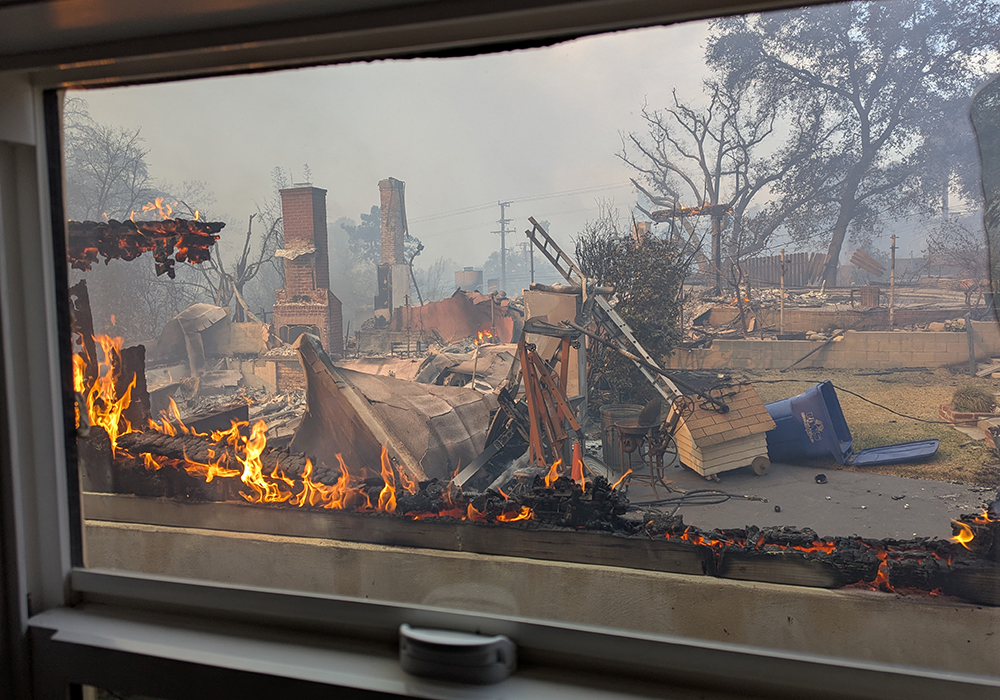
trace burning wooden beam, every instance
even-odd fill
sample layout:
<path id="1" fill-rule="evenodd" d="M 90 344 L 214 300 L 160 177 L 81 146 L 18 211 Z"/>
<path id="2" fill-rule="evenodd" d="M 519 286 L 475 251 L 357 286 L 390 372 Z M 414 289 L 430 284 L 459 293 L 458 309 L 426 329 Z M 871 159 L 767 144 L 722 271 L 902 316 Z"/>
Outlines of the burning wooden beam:
<path id="1" fill-rule="evenodd" d="M 102 256 L 106 262 L 112 259 L 134 260 L 145 252 L 153 251 L 156 264 L 156 275 L 166 274 L 171 278 L 175 277 L 174 265 L 178 262 L 200 263 L 210 260 L 210 248 L 220 239 L 218 234 L 226 224 L 222 222 L 191 221 L 182 219 L 165 219 L 161 221 L 119 221 L 112 219 L 105 222 L 68 221 L 68 256 L 73 268 L 86 271 Z"/>

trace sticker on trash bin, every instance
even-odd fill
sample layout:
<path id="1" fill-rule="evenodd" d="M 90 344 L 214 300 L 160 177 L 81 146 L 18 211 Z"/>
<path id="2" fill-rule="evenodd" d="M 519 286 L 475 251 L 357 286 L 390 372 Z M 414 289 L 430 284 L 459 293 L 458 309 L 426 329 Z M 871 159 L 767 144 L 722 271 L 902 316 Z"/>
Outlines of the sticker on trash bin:
<path id="1" fill-rule="evenodd" d="M 815 418 L 812 412 L 801 412 L 802 423 L 810 442 L 814 443 L 820 441 L 823 436 L 824 425 L 821 421 Z"/>

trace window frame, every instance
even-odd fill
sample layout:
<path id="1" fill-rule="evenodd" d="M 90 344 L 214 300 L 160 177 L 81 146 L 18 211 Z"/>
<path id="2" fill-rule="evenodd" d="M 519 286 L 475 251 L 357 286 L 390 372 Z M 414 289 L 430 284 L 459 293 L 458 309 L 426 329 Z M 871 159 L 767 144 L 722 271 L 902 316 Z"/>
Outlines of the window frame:
<path id="1" fill-rule="evenodd" d="M 722 0 L 663 2 L 651 0 L 519 0 L 498 11 L 487 2 L 427 2 L 362 0 L 350 11 L 327 10 L 321 3 L 267 2 L 236 7 L 239 13 L 213 18 L 182 4 L 169 31 L 156 29 L 157 18 L 130 24 L 107 19 L 75 35 L 41 19 L 51 2 L 0 7 L 0 17 L 14 13 L 35 18 L 40 50 L 0 55 L 0 325 L 6 421 L 0 428 L 0 503 L 4 556 L 0 562 L 6 593 L 0 613 L 0 656 L 12 659 L 11 670 L 0 669 L 0 679 L 24 691 L 31 681 L 22 643 L 29 629 L 46 630 L 37 614 L 79 604 L 95 609 L 150 610 L 195 617 L 214 616 L 210 624 L 251 617 L 263 599 L 276 612 L 269 625 L 299 630 L 320 609 L 321 627 L 332 634 L 387 639 L 403 620 L 456 629 L 508 631 L 529 658 L 554 669 L 587 666 L 614 660 L 607 673 L 634 672 L 675 681 L 738 688 L 754 678 L 761 692 L 803 693 L 821 689 L 830 695 L 890 698 L 932 697 L 1000 687 L 1000 681 L 705 642 L 487 615 L 82 569 L 82 525 L 76 467 L 65 451 L 72 425 L 66 294 L 64 223 L 52 205 L 63 196 L 61 146 L 60 92 L 66 87 L 118 85 L 392 57 L 470 54 L 539 45 L 599 32 L 805 4 L 811 2 Z M 114 665 L 107 651 L 87 647 L 98 663 Z M 36 682 L 48 671 L 61 678 L 59 669 L 36 667 Z M 115 0 L 104 4 L 113 10 L 130 4 Z M 82 10 L 99 3 L 73 0 Z M 30 647 L 41 653 L 45 643 L 37 641 Z M 55 658 L 38 652 L 36 662 Z"/>

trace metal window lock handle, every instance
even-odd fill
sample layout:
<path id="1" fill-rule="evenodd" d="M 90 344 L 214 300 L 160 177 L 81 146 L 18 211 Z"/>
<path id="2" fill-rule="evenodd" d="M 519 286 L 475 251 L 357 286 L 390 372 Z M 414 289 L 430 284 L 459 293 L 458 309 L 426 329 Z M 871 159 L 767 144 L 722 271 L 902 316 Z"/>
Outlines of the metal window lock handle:
<path id="1" fill-rule="evenodd" d="M 509 677 L 516 667 L 516 646 L 507 636 L 490 636 L 443 630 L 415 628 L 403 623 L 400 627 L 400 663 L 403 670 L 413 675 L 455 682 L 474 684 L 491 684 L 500 682 Z"/>

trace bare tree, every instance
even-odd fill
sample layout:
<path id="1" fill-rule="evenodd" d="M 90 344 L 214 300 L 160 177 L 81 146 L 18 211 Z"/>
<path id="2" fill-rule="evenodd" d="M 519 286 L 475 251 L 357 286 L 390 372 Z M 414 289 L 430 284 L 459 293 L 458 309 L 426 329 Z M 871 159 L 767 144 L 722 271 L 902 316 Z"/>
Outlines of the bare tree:
<path id="1" fill-rule="evenodd" d="M 932 264 L 942 264 L 957 267 L 964 278 L 958 281 L 958 289 L 964 292 L 966 306 L 972 306 L 972 296 L 989 288 L 989 253 L 986 242 L 986 235 L 981 226 L 981 220 L 976 220 L 971 226 L 954 215 L 932 228 L 926 240 L 926 253 Z"/>
<path id="2" fill-rule="evenodd" d="M 162 195 L 150 175 L 146 159 L 148 153 L 138 130 L 99 124 L 89 115 L 86 102 L 79 98 L 70 98 L 65 101 L 64 140 L 67 217 L 74 220 L 128 219 L 133 211 L 141 211 L 143 205 Z M 130 343 L 154 337 L 168 318 L 167 285 L 156 277 L 152 260 L 147 257 L 132 261 L 110 260 L 86 273 L 71 271 L 72 278 L 87 279 L 96 330 L 122 336 Z"/>
<path id="3" fill-rule="evenodd" d="M 642 176 L 649 189 L 632 180 L 657 205 L 667 208 L 666 216 L 685 225 L 691 238 L 697 225 L 692 217 L 699 216 L 708 221 L 711 240 L 711 261 L 718 288 L 728 268 L 722 257 L 749 257 L 760 252 L 791 212 L 804 205 L 805 197 L 785 199 L 778 207 L 765 202 L 751 215 L 752 205 L 768 196 L 774 187 L 794 169 L 824 133 L 817 127 L 816 110 L 804 110 L 791 121 L 790 136 L 783 139 L 776 127 L 777 104 L 752 100 L 747 90 L 709 80 L 704 86 L 709 101 L 701 110 L 681 100 L 674 91 L 672 105 L 662 110 L 642 109 L 648 133 L 623 135 L 623 147 L 619 157 Z"/>
<path id="4" fill-rule="evenodd" d="M 274 303 L 274 290 L 281 286 L 281 266 L 276 254 L 283 240 L 283 231 L 279 190 L 288 185 L 287 175 L 279 168 L 272 170 L 273 193 L 257 206 L 257 211 L 250 214 L 241 247 L 230 247 L 231 253 L 227 256 L 218 242 L 213 246 L 210 260 L 200 264 L 187 266 L 194 274 L 185 275 L 178 284 L 197 289 L 217 306 L 227 306 L 232 309 L 234 322 L 246 322 L 253 314 L 253 309 L 264 309 Z M 203 218 L 212 216 L 205 210 L 216 200 L 204 182 L 184 182 L 172 205 L 187 218 Z M 248 296 L 248 286 L 254 282 L 267 278 L 266 285 Z M 254 233 L 255 218 L 259 233 Z"/>
<path id="5" fill-rule="evenodd" d="M 457 263 L 450 259 L 442 256 L 425 268 L 417 268 L 414 272 L 424 296 L 424 301 L 437 301 L 453 293 L 456 288 L 453 275 L 454 271 L 460 269 Z"/>
<path id="6" fill-rule="evenodd" d="M 123 220 L 162 193 L 154 185 L 146 163 L 148 153 L 139 130 L 101 124 L 91 118 L 85 100 L 74 97 L 66 100 L 64 109 L 65 149 L 67 185 L 67 214 L 70 219 L 99 221 L 110 218 Z"/>

